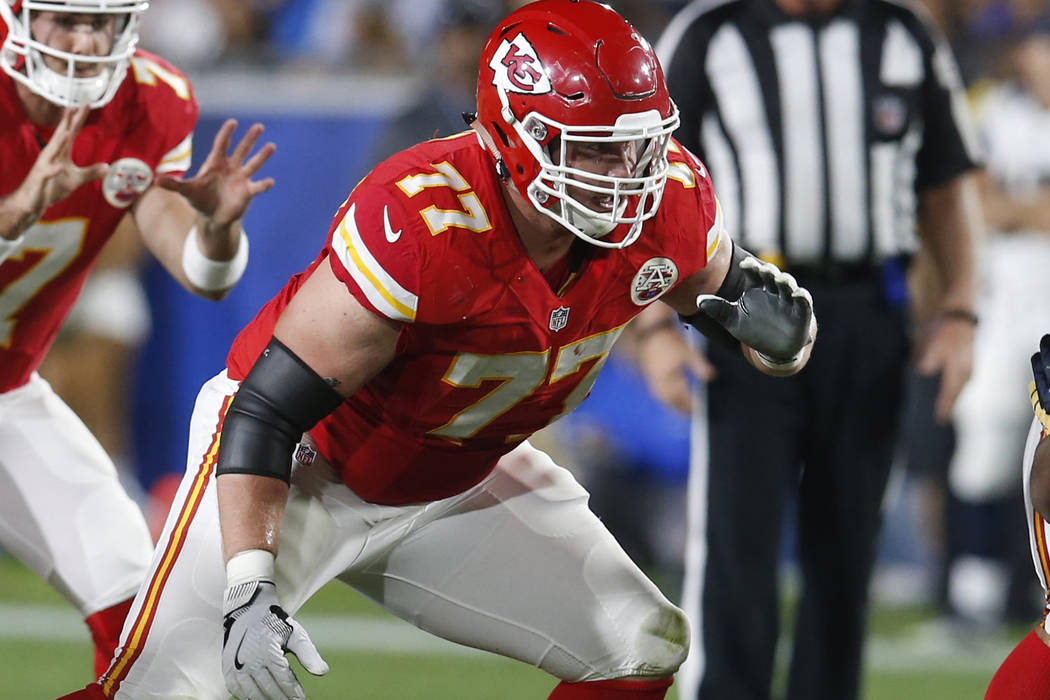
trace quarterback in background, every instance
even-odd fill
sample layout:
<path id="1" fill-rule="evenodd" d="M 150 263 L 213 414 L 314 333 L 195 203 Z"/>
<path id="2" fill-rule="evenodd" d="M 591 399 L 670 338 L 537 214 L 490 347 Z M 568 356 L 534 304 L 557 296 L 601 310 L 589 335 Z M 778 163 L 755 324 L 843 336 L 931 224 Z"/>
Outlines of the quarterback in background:
<path id="1" fill-rule="evenodd" d="M 291 279 L 234 341 L 225 369 L 201 388 L 191 421 L 187 470 L 154 555 L 153 568 L 128 614 L 117 655 L 99 681 L 67 698 L 304 698 L 286 652 L 291 651 L 311 674 L 324 674 L 328 667 L 293 614 L 324 584 L 336 578 L 398 616 L 438 636 L 536 665 L 560 680 L 549 697 L 557 700 L 662 699 L 688 649 L 688 622 L 631 561 L 587 505 L 588 494 L 569 473 L 527 442 L 528 435 L 575 408 L 586 396 L 623 326 L 657 299 L 672 305 L 687 321 L 743 352 L 761 371 L 790 374 L 807 362 L 816 328 L 809 295 L 791 277 L 734 246 L 723 226 L 705 167 L 670 138 L 679 120 L 651 46 L 611 8 L 589 0 L 539 0 L 512 13 L 497 26 L 482 51 L 472 130 L 414 146 L 382 162 L 356 186 L 336 213 L 326 243 L 311 266 Z"/>
<path id="2" fill-rule="evenodd" d="M 151 542 L 142 514 L 120 486 L 113 463 L 92 435 L 36 372 L 104 244 L 124 218 L 139 229 L 146 246 L 181 284 L 199 296 L 220 300 L 237 281 L 247 262 L 248 246 L 239 222 L 254 195 L 272 187 L 272 181 L 250 179 L 274 150 L 269 144 L 247 159 L 263 127 L 254 125 L 229 157 L 227 153 L 236 123 L 224 124 L 206 161 L 195 178 L 178 179 L 190 166 L 192 134 L 199 111 L 188 80 L 164 60 L 136 49 L 138 20 L 149 3 L 137 0 L 0 0 L 0 390 L 0 543 L 51 584 L 83 613 L 94 641 L 96 674 L 104 670 L 112 656 L 130 600 L 149 570 Z"/>
<path id="3" fill-rule="evenodd" d="M 1042 336 L 1039 351 L 1032 356 L 1033 381 L 1030 385 L 1030 397 L 1035 415 L 1028 436 L 1023 459 L 1023 485 L 1032 556 L 1037 576 L 1047 595 L 1042 619 L 1027 636 L 1022 639 L 1003 662 L 993 677 L 985 695 L 985 700 L 1050 700 L 1050 441 L 1045 439 L 1050 432 L 1050 334 Z"/>

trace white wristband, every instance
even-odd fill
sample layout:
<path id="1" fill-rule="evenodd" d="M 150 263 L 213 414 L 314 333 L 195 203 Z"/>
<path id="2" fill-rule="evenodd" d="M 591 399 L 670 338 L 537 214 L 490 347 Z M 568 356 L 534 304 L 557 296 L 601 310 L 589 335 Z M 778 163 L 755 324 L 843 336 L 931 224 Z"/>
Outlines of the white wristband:
<path id="1" fill-rule="evenodd" d="M 275 555 L 267 550 L 257 549 L 252 549 L 239 552 L 229 559 L 226 565 L 227 588 L 252 581 L 262 580 L 274 582 Z"/>
<path id="2" fill-rule="evenodd" d="M 24 235 L 19 235 L 18 237 L 12 240 L 0 237 L 0 263 L 1 263 L 18 249 L 25 241 Z"/>
<path id="3" fill-rule="evenodd" d="M 230 288 L 240 280 L 247 266 L 249 250 L 248 239 L 242 227 L 236 253 L 233 258 L 227 261 L 217 261 L 207 258 L 200 250 L 197 240 L 197 225 L 190 229 L 185 241 L 182 259 L 182 265 L 187 278 L 195 287 L 207 291 L 218 291 Z"/>

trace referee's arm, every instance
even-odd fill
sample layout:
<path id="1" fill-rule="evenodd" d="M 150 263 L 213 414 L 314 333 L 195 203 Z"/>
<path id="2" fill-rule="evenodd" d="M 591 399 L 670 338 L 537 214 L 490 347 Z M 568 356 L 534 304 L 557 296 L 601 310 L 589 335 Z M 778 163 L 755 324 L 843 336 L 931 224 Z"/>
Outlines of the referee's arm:
<path id="1" fill-rule="evenodd" d="M 984 221 L 976 173 L 979 159 L 976 137 L 959 75 L 946 41 L 936 28 L 927 26 L 926 78 L 922 87 L 921 100 L 924 124 L 923 143 L 917 157 L 916 188 L 919 194 L 919 234 L 923 246 L 929 253 L 941 281 L 941 293 L 935 304 L 932 325 L 925 334 L 928 340 L 918 364 L 920 373 L 941 375 L 940 388 L 934 408 L 936 418 L 943 423 L 949 420 L 954 403 L 971 374 L 973 362 L 976 245 L 981 235 Z"/>
<path id="2" fill-rule="evenodd" d="M 929 252 L 942 282 L 942 290 L 927 344 L 917 367 L 925 375 L 941 374 L 940 388 L 935 404 L 935 417 L 942 422 L 949 420 L 954 402 L 971 374 L 973 361 L 975 262 L 975 247 L 983 222 L 976 178 L 972 173 L 963 173 L 943 184 L 928 188 L 920 196 L 920 233 L 924 246 Z"/>

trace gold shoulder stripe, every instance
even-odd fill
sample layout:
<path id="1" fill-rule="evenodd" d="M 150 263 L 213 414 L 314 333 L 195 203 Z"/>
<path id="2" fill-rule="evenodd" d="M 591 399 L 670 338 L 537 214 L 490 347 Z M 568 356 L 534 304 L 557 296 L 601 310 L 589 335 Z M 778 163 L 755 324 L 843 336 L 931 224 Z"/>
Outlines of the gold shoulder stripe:
<path id="1" fill-rule="evenodd" d="M 711 260 L 721 243 L 723 227 L 723 219 L 720 204 L 716 196 L 715 203 L 716 207 L 715 220 L 707 235 L 707 260 Z"/>
<path id="2" fill-rule="evenodd" d="M 356 204 L 352 204 L 346 212 L 333 239 L 333 249 L 343 266 L 357 284 L 371 304 L 382 313 L 393 320 L 403 322 L 414 322 L 418 305 L 418 297 L 402 287 L 380 264 L 369 250 L 361 236 L 355 221 Z"/>

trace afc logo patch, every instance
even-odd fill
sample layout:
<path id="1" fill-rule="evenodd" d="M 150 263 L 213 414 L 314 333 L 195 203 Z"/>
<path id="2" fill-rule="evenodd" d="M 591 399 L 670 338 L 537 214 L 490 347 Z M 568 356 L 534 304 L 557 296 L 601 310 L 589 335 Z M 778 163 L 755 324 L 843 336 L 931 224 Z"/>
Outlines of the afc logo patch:
<path id="1" fill-rule="evenodd" d="M 311 465 L 315 461 L 317 454 L 316 450 L 306 444 L 300 443 L 295 453 L 295 461 L 305 466 Z"/>
<path id="2" fill-rule="evenodd" d="M 518 33 L 513 40 L 504 39 L 489 62 L 489 67 L 494 71 L 493 84 L 505 91 L 527 94 L 545 94 L 552 91 L 552 85 L 546 69 L 540 60 L 535 49 L 522 33 Z"/>
<path id="3" fill-rule="evenodd" d="M 121 209 L 129 207 L 133 201 L 149 187 L 153 180 L 153 170 L 144 162 L 135 158 L 122 158 L 111 164 L 109 171 L 103 180 L 102 185 L 103 195 L 107 202 L 113 206 Z"/>
<path id="4" fill-rule="evenodd" d="M 562 330 L 567 324 L 570 312 L 570 308 L 566 307 L 560 307 L 553 310 L 551 313 L 549 321 L 549 326 L 550 330 L 556 332 Z"/>
<path id="5" fill-rule="evenodd" d="M 677 267 L 672 260 L 662 257 L 656 257 L 645 262 L 632 280 L 630 293 L 632 301 L 639 306 L 647 305 L 658 298 L 677 282 L 679 274 Z"/>

